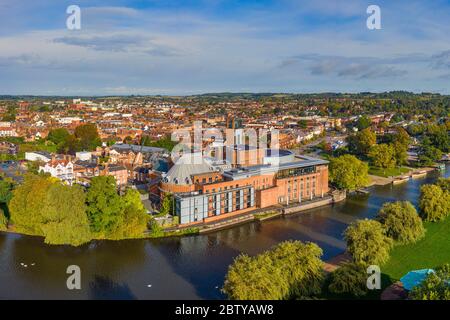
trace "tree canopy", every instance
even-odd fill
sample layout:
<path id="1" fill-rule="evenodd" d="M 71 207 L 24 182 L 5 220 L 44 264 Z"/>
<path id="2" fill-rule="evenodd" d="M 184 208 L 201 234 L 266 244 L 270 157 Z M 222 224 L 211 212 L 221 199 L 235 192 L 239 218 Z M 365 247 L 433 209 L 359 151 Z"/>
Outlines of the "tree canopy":
<path id="1" fill-rule="evenodd" d="M 392 145 L 386 144 L 379 144 L 371 147 L 368 156 L 371 160 L 374 166 L 385 169 L 394 167 L 396 163 L 395 156 L 395 151 Z"/>
<path id="2" fill-rule="evenodd" d="M 353 190 L 366 186 L 369 182 L 368 171 L 368 166 L 365 162 L 361 161 L 352 155 L 344 155 L 339 157 L 331 159 L 329 167 L 330 174 L 329 178 L 332 183 L 336 185 L 338 189 Z"/>
<path id="3" fill-rule="evenodd" d="M 92 178 L 86 197 L 87 211 L 92 231 L 107 237 L 117 228 L 121 221 L 121 210 L 123 209 L 121 200 L 116 189 L 116 182 L 114 176 L 99 176 Z"/>
<path id="4" fill-rule="evenodd" d="M 389 260 L 389 254 L 393 244 L 393 240 L 386 236 L 385 231 L 380 222 L 373 220 L 365 219 L 363 220 L 358 220 L 350 225 L 345 231 L 344 236 L 347 243 L 347 250 L 351 255 L 354 262 L 366 265 L 381 265 Z"/>
<path id="5" fill-rule="evenodd" d="M 10 215 L 10 219 L 17 231 L 27 234 L 45 236 L 45 242 L 51 244 L 68 244 L 76 246 L 85 243 L 91 239 L 88 222 L 85 210 L 85 196 L 81 187 L 64 185 L 58 180 L 47 176 L 35 175 L 28 174 L 25 178 L 24 183 L 18 187 L 13 192 L 13 196 L 9 204 Z"/>
<path id="6" fill-rule="evenodd" d="M 330 274 L 329 284 L 328 288 L 329 292 L 334 294 L 356 298 L 362 297 L 366 295 L 368 291 L 367 284 L 367 276 L 366 267 L 365 265 L 352 262 L 346 262 Z"/>
<path id="7" fill-rule="evenodd" d="M 261 254 L 254 257 L 250 257 L 246 254 L 242 254 L 236 258 L 230 267 L 226 276 L 223 291 L 230 299 L 237 300 L 278 300 L 294 298 L 306 298 L 319 294 L 320 292 L 324 277 L 322 268 L 324 263 L 320 260 L 323 251 L 316 244 L 310 243 L 303 243 L 299 241 L 286 241 Z"/>
<path id="8" fill-rule="evenodd" d="M 435 269 L 435 272 L 428 275 L 426 279 L 419 285 L 413 288 L 408 297 L 413 300 L 450 300 L 450 267 L 449 263 Z"/>
<path id="9" fill-rule="evenodd" d="M 378 213 L 377 219 L 384 227 L 386 231 L 386 235 L 388 236 L 398 243 L 403 244 L 413 243 L 422 238 L 425 234 L 425 229 L 422 220 L 413 205 L 407 201 L 396 201 L 398 202 L 385 203 Z"/>
<path id="10" fill-rule="evenodd" d="M 372 146 L 376 144 L 376 135 L 369 127 L 360 131 L 353 135 L 347 137 L 348 146 L 351 153 L 361 156 L 366 156 L 370 150 Z"/>
<path id="11" fill-rule="evenodd" d="M 450 192 L 444 190 L 437 185 L 429 185 L 423 185 L 420 190 L 419 206 L 420 210 L 420 214 L 423 220 L 428 221 L 433 221 L 433 222 L 441 220 L 447 217 L 450 213 Z"/>

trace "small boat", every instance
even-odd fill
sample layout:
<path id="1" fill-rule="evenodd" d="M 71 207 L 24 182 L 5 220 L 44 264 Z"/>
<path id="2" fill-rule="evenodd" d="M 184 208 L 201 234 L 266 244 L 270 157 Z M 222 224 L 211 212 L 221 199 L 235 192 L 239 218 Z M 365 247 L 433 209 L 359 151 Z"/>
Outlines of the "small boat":
<path id="1" fill-rule="evenodd" d="M 427 171 L 423 170 L 421 171 L 417 171 L 412 173 L 411 176 L 413 179 L 418 178 L 425 177 L 427 175 Z"/>
<path id="2" fill-rule="evenodd" d="M 445 164 L 443 163 L 439 164 L 436 164 L 434 167 L 437 169 L 435 170 L 441 171 L 445 171 Z"/>
<path id="3" fill-rule="evenodd" d="M 401 177 L 394 178 L 392 182 L 393 185 L 395 185 L 403 183 L 408 181 L 409 180 L 409 176 L 399 176 Z"/>

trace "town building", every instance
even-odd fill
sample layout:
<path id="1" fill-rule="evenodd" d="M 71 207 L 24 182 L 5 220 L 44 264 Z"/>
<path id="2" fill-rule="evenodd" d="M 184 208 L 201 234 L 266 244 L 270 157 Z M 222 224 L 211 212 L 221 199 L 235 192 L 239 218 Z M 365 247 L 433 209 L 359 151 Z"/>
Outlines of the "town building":
<path id="1" fill-rule="evenodd" d="M 257 162 L 261 164 L 246 166 L 239 166 L 222 171 L 214 166 L 210 160 L 203 157 L 201 153 L 185 154 L 178 159 L 168 173 L 164 175 L 160 184 L 160 192 L 165 193 L 173 193 L 175 200 L 175 213 L 179 218 L 182 225 L 206 223 L 242 214 L 246 212 L 278 205 L 286 205 L 308 201 L 324 197 L 328 192 L 328 161 L 302 156 L 297 156 L 289 150 L 281 150 L 267 149 L 261 156 L 261 152 L 255 153 L 262 157 Z"/>

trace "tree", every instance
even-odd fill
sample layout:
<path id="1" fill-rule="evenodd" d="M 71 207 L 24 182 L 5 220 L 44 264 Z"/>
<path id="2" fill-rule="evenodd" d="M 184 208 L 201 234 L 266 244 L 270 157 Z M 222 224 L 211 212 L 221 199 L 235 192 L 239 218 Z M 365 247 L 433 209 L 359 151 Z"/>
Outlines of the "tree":
<path id="1" fill-rule="evenodd" d="M 397 143 L 407 148 L 408 148 L 411 142 L 411 139 L 407 131 L 401 127 L 398 127 L 397 130 L 396 134 L 393 137 L 393 143 Z"/>
<path id="2" fill-rule="evenodd" d="M 358 298 L 366 295 L 368 291 L 367 284 L 367 275 L 366 268 L 363 264 L 359 264 L 351 262 L 346 262 L 330 274 L 329 284 L 328 289 L 330 293 Z"/>
<path id="3" fill-rule="evenodd" d="M 44 222 L 42 201 L 46 196 L 47 192 L 50 187 L 56 180 L 50 177 L 30 174 L 25 175 L 24 182 L 13 191 L 13 195 L 9 203 L 8 207 L 10 214 L 10 221 L 15 227 L 18 232 L 26 234 L 43 236 L 44 234 L 42 228 Z"/>
<path id="4" fill-rule="evenodd" d="M 370 127 L 372 123 L 371 119 L 365 115 L 362 116 L 358 118 L 356 126 L 360 131 Z"/>
<path id="5" fill-rule="evenodd" d="M 114 176 L 99 176 L 91 178 L 91 183 L 86 196 L 87 209 L 87 213 L 92 231 L 102 237 L 108 237 L 117 228 L 121 221 L 122 203 L 116 189 L 116 182 Z"/>
<path id="6" fill-rule="evenodd" d="M 142 237 L 147 229 L 148 224 L 149 220 L 149 216 L 147 215 L 146 210 L 140 198 L 140 193 L 136 190 L 128 189 L 125 194 L 122 198 L 123 205 L 123 209 L 121 213 L 121 220 L 112 233 L 111 239 L 117 239 L 138 238 Z"/>
<path id="7" fill-rule="evenodd" d="M 84 201 L 85 197 L 84 192 L 80 186 L 70 186 L 64 185 L 57 179 L 46 176 L 34 175 L 28 174 L 25 178 L 24 183 L 15 189 L 11 200 L 9 206 L 11 222 L 15 227 L 18 232 L 34 235 L 45 236 L 45 243 L 54 244 L 67 244 L 77 246 L 90 240 L 91 238 L 88 220 L 86 214 Z"/>
<path id="8" fill-rule="evenodd" d="M 277 300 L 295 298 L 304 298 L 313 296 L 319 293 L 323 280 L 323 262 L 319 259 L 323 252 L 316 244 L 310 243 L 303 243 L 299 241 L 288 241 L 282 243 L 263 253 L 254 257 L 243 254 L 237 257 L 229 268 L 222 291 L 231 299 L 236 300 Z"/>
<path id="9" fill-rule="evenodd" d="M 379 212 L 378 211 L 377 219 L 384 227 L 386 231 L 386 235 L 388 236 L 398 243 L 403 244 L 413 243 L 424 237 L 425 231 L 422 220 L 413 205 L 407 201 L 396 201 L 398 202 L 385 203 Z"/>
<path id="10" fill-rule="evenodd" d="M 50 130 L 47 136 L 47 140 L 51 141 L 56 145 L 61 145 L 65 143 L 66 143 L 67 139 L 69 138 L 70 134 L 65 128 L 56 128 L 58 129 L 54 129 Z"/>
<path id="11" fill-rule="evenodd" d="M 434 164 L 434 163 L 442 158 L 442 151 L 437 148 L 433 146 L 429 138 L 425 137 L 422 141 L 422 143 L 418 153 L 418 159 L 420 164 L 425 166 L 429 166 Z"/>
<path id="12" fill-rule="evenodd" d="M 408 155 L 407 150 L 408 152 L 408 147 L 401 143 L 396 141 L 392 145 L 394 152 L 394 156 L 395 162 L 397 166 L 401 166 L 407 163 Z"/>
<path id="13" fill-rule="evenodd" d="M 299 128 L 302 129 L 307 129 L 308 127 L 308 121 L 303 119 L 304 120 L 299 120 L 298 123 Z"/>
<path id="14" fill-rule="evenodd" d="M 89 124 L 84 124 L 79 126 L 75 128 L 75 136 L 79 141 L 81 150 L 83 150 L 92 151 L 96 149 L 96 147 L 101 145 L 101 141 L 96 125 L 91 123 L 87 123 Z"/>
<path id="15" fill-rule="evenodd" d="M 376 134 L 368 128 L 366 128 L 359 132 L 354 135 L 350 135 L 347 139 L 348 145 L 350 152 L 354 153 L 354 154 L 362 156 L 366 156 L 370 150 L 371 147 L 376 144 Z"/>
<path id="16" fill-rule="evenodd" d="M 436 271 L 432 273 L 427 276 L 427 277 L 422 283 L 417 286 L 413 288 L 408 297 L 413 300 L 450 300 L 450 264 L 446 264 L 434 270 Z"/>
<path id="17" fill-rule="evenodd" d="M 378 144 L 380 145 L 376 145 L 372 146 L 370 151 L 368 155 L 372 162 L 374 166 L 385 169 L 394 167 L 396 162 L 394 156 L 394 150 L 392 146 L 387 144 Z"/>
<path id="18" fill-rule="evenodd" d="M 445 153 L 450 152 L 450 136 L 445 125 L 430 125 L 427 129 L 427 137 L 429 138 L 432 145 L 434 147 Z"/>
<path id="19" fill-rule="evenodd" d="M 8 226 L 8 220 L 2 209 L 0 209 L 0 231 L 6 231 Z"/>
<path id="20" fill-rule="evenodd" d="M 173 214 L 173 196 L 169 193 L 164 193 L 161 204 L 160 213 L 161 216 L 165 216 L 169 214 Z"/>
<path id="21" fill-rule="evenodd" d="M 420 190 L 419 206 L 420 210 L 420 215 L 424 221 L 431 221 L 433 222 L 441 220 L 447 217 L 450 213 L 450 192 L 446 192 L 436 185 L 423 185 Z"/>
<path id="22" fill-rule="evenodd" d="M 439 187 L 445 192 L 450 192 L 450 178 L 441 178 L 443 177 L 439 178 L 436 184 Z"/>
<path id="23" fill-rule="evenodd" d="M 85 194 L 80 185 L 70 186 L 56 182 L 50 186 L 43 201 L 43 223 L 42 228 L 45 238 L 45 243 L 56 245 L 67 245 L 78 246 L 90 241 L 92 237 L 89 226 L 89 221 L 86 214 L 85 201 Z"/>
<path id="24" fill-rule="evenodd" d="M 339 157 L 331 159 L 329 168 L 330 172 L 330 181 L 334 184 L 340 189 L 350 190 L 354 190 L 366 186 L 369 182 L 368 171 L 368 167 L 366 163 L 359 160 L 353 155 L 344 155 Z"/>
<path id="25" fill-rule="evenodd" d="M 0 203 L 8 203 L 12 197 L 12 193 L 14 186 L 14 184 L 11 179 L 2 179 L 4 180 L 0 180 Z"/>
<path id="26" fill-rule="evenodd" d="M 347 251 L 352 255 L 354 263 L 360 263 L 366 265 L 381 265 L 389 260 L 389 253 L 393 243 L 391 239 L 385 235 L 385 231 L 380 222 L 373 220 L 366 219 L 362 220 L 358 220 L 350 225 L 345 231 L 344 236 L 347 243 Z"/>

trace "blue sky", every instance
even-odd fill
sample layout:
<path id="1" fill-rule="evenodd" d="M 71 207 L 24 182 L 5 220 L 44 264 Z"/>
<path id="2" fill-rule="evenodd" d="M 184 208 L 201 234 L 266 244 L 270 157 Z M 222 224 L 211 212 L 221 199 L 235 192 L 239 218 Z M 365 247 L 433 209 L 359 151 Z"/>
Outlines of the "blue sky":
<path id="1" fill-rule="evenodd" d="M 298 0 L 247 0 L 109 0 L 70 0 L 0 0 L 0 94 L 74 95 L 179 94 L 193 94 L 209 92 L 349 92 L 402 90 L 450 93 L 450 1 L 436 0 L 432 1 Z M 66 8 L 73 3 L 81 7 L 81 30 L 66 30 Z M 367 8 L 371 3 L 381 7 L 382 30 L 370 30 L 366 29 Z"/>

